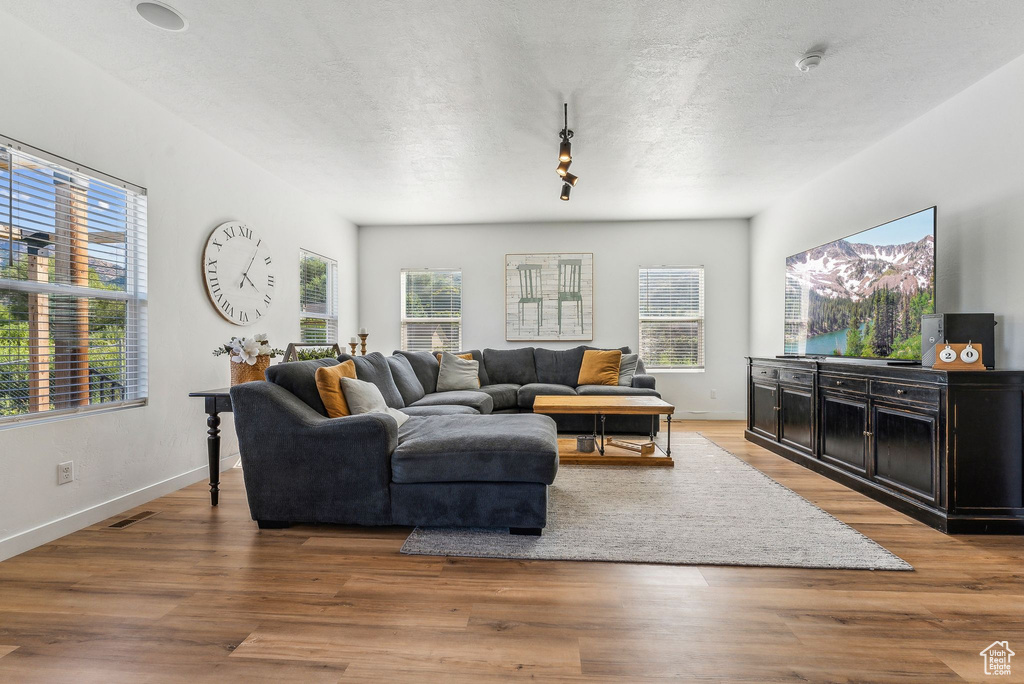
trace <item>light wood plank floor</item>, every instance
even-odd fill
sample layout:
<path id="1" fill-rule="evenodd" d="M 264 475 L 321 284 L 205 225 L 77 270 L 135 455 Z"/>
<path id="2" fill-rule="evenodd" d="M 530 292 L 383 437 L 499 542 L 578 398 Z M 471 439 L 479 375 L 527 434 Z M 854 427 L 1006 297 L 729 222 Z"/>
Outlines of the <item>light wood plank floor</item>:
<path id="1" fill-rule="evenodd" d="M 697 430 L 915 565 L 914 573 L 720 567 L 696 567 L 417 557 L 398 554 L 408 529 L 369 529 L 309 526 L 261 533 L 249 519 L 239 470 L 224 473 L 220 507 L 210 508 L 205 484 L 191 486 L 131 511 L 156 510 L 157 516 L 120 531 L 106 528 L 111 519 L 0 564 L 0 682 L 245 682 L 428 681 L 481 682 L 527 677 L 556 682 L 655 681 L 705 679 L 715 681 L 955 681 L 984 679 L 979 651 L 995 640 L 1005 640 L 1021 654 L 1016 676 L 1001 681 L 1024 681 L 1024 539 L 1011 537 L 948 537 L 743 440 L 741 423 L 689 422 L 676 429 Z"/>

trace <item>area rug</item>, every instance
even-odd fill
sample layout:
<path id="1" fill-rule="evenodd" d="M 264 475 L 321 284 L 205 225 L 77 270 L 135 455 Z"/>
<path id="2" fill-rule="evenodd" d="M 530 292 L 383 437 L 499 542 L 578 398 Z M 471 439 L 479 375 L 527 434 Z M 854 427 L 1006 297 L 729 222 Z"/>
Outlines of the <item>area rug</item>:
<path id="1" fill-rule="evenodd" d="M 514 536 L 503 530 L 442 528 L 415 528 L 400 551 L 406 554 L 518 559 L 600 561 L 694 565 L 722 565 L 884 570 L 913 570 L 912 566 L 883 547 L 695 432 L 673 435 L 674 468 L 647 468 L 562 466 L 550 491 L 547 527 L 540 537 Z"/>

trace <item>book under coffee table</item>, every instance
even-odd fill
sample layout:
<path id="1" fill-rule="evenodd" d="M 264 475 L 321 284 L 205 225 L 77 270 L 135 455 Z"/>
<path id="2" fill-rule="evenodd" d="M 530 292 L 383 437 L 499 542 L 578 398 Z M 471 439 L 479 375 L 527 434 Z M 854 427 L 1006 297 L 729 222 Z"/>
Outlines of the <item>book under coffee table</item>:
<path id="1" fill-rule="evenodd" d="M 674 406 L 657 397 L 647 396 L 572 396 L 540 395 L 535 398 L 533 409 L 534 413 L 594 415 L 594 440 L 600 439 L 597 452 L 590 454 L 577 451 L 570 443 L 574 440 L 559 439 L 559 463 L 570 465 L 617 465 L 674 467 L 671 455 L 671 423 Z M 606 415 L 651 415 L 650 442 L 638 444 L 616 439 L 608 439 L 606 444 L 604 425 Z M 661 448 L 656 444 L 654 435 L 656 422 L 663 414 L 667 419 L 666 448 L 662 450 L 664 455 L 656 455 Z"/>

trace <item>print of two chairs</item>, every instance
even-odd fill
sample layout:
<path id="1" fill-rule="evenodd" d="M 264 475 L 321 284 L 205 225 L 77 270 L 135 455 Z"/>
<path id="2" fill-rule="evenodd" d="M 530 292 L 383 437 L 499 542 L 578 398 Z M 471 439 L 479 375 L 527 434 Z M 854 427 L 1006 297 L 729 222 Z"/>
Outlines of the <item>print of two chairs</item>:
<path id="1" fill-rule="evenodd" d="M 557 294 L 558 334 L 562 335 L 563 321 L 562 311 L 564 302 L 574 303 L 576 311 L 576 322 L 582 332 L 583 326 L 583 300 L 581 282 L 582 259 L 560 259 L 557 263 L 558 277 Z M 519 276 L 520 296 L 518 301 L 519 325 L 521 331 L 527 305 L 536 304 L 536 318 L 537 334 L 540 335 L 543 324 L 544 299 L 542 289 L 542 265 L 526 263 L 517 266 Z"/>

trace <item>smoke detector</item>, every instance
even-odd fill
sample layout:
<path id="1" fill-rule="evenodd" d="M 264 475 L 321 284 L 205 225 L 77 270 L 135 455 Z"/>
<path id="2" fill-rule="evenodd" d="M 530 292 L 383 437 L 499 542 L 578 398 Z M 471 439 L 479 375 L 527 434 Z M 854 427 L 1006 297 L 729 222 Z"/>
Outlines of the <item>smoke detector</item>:
<path id="1" fill-rule="evenodd" d="M 824 55 L 823 51 L 816 50 L 808 52 L 795 62 L 795 66 L 802 72 L 808 72 L 817 67 L 818 67 L 822 60 Z"/>

